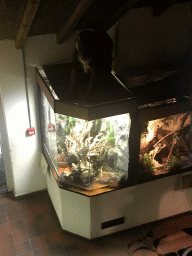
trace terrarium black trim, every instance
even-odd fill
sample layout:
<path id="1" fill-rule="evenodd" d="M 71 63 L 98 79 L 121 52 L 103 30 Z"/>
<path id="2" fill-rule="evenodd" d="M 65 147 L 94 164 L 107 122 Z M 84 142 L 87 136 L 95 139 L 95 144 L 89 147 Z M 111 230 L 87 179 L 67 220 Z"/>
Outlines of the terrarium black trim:
<path id="1" fill-rule="evenodd" d="M 126 91 L 122 85 L 118 83 L 122 91 L 122 87 L 125 92 L 120 99 L 118 96 L 115 100 L 115 97 L 109 98 L 104 101 L 100 102 L 92 101 L 91 98 L 88 102 L 81 99 L 77 100 L 71 100 L 69 96 L 67 96 L 67 92 L 65 87 L 62 88 L 62 91 L 66 91 L 66 96 L 63 100 L 63 97 L 60 98 L 60 96 L 57 91 L 55 92 L 59 98 L 59 100 L 54 98 L 53 93 L 50 89 L 48 85 L 47 85 L 37 69 L 36 70 L 36 75 L 37 81 L 42 90 L 46 96 L 49 102 L 55 113 L 58 113 L 82 119 L 89 121 L 102 118 L 126 113 L 135 112 L 137 108 L 137 102 L 135 98 L 133 98 L 131 94 Z M 104 90 L 107 91 L 107 89 Z"/>
<path id="2" fill-rule="evenodd" d="M 186 112 L 192 110 L 192 103 L 190 99 L 186 99 L 181 102 L 175 102 L 163 105 L 155 106 L 151 108 L 152 107 L 144 108 L 145 109 L 140 108 L 138 112 L 139 112 L 139 118 L 140 122 L 143 122 L 158 119 Z"/>

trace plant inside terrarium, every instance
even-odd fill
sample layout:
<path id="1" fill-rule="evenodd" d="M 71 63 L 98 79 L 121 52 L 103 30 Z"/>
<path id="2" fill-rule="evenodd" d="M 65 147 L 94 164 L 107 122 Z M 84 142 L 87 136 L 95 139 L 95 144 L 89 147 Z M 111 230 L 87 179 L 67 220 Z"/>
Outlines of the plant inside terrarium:
<path id="1" fill-rule="evenodd" d="M 125 181 L 128 175 L 128 138 L 130 126 L 130 120 L 128 114 L 121 115 L 121 122 L 119 116 L 112 118 L 107 118 L 91 121 L 90 122 L 71 117 L 60 115 L 56 115 L 57 131 L 57 149 L 58 155 L 57 155 L 60 177 L 60 181 L 64 184 L 72 184 L 84 188 L 88 187 L 105 186 L 118 187 Z"/>

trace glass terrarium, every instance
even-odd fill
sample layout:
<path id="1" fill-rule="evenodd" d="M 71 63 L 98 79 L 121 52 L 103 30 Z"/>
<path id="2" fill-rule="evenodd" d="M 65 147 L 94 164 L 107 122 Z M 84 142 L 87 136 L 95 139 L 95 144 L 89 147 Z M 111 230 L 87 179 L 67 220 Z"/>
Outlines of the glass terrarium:
<path id="1" fill-rule="evenodd" d="M 191 169 L 192 165 L 192 124 L 191 111 L 187 111 L 185 112 L 168 116 L 161 118 L 148 121 L 142 122 L 141 128 L 140 149 L 139 159 L 140 161 L 140 174 L 144 174 L 148 176 L 155 177 L 165 175 L 169 175 L 174 174 Z"/>
<path id="2" fill-rule="evenodd" d="M 86 195 L 90 196 L 122 188 L 127 186 L 129 159 L 129 138 L 131 123 L 131 119 L 127 110 L 131 109 L 135 109 L 134 103 L 129 103 L 128 99 L 119 100 L 105 104 L 89 105 L 90 106 L 69 103 L 67 100 L 60 101 L 55 91 L 51 86 L 49 82 L 45 83 L 38 73 L 37 79 L 41 89 L 40 95 L 42 136 L 43 146 L 43 150 L 45 157 L 48 161 L 58 185 L 62 188 Z"/>
<path id="3" fill-rule="evenodd" d="M 44 94 L 42 92 L 42 126 L 44 130 L 43 135 L 44 146 L 49 154 L 55 169 L 58 175 L 57 179 L 61 187 L 86 194 L 93 193 L 91 194 L 96 194 L 120 188 L 125 186 L 128 176 L 129 153 L 128 142 L 131 122 L 129 114 L 123 114 L 89 121 L 62 114 L 54 113 L 54 112 Z"/>

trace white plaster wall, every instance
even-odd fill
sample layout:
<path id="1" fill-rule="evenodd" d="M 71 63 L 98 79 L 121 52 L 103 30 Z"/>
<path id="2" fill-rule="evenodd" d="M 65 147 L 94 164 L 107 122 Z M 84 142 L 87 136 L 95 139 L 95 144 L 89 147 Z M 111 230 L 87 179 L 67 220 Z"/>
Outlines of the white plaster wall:
<path id="1" fill-rule="evenodd" d="M 29 93 L 29 97 L 31 105 L 31 112 L 32 126 L 37 127 L 36 135 L 31 137 L 26 137 L 26 131 L 29 125 L 26 96 L 25 90 L 24 73 L 22 51 L 15 49 L 14 41 L 10 40 L 0 41 L 0 80 L 2 103 L 5 115 L 8 138 L 8 143 L 3 145 L 3 151 L 8 151 L 5 147 L 9 145 L 10 154 L 9 165 L 12 164 L 11 168 L 7 168 L 7 164 L 5 167 L 7 177 L 13 177 L 11 182 L 9 178 L 8 179 L 8 186 L 10 190 L 13 190 L 16 196 L 22 195 L 43 189 L 46 187 L 45 178 L 41 170 L 40 163 L 39 131 L 38 122 L 37 107 L 34 103 L 34 98 L 36 97 L 35 90 L 31 89 Z M 9 158 L 9 153 L 5 152 L 4 156 L 5 160 Z M 29 88 L 35 85 L 33 83 L 29 83 Z"/>
<path id="2" fill-rule="evenodd" d="M 44 35 L 32 37 L 29 37 L 25 45 L 26 54 L 27 58 L 30 58 L 30 65 L 35 66 L 54 64 L 65 62 L 72 61 L 75 43 L 75 40 L 79 32 L 80 31 L 76 31 L 69 39 L 62 44 L 57 44 L 56 41 L 56 35 L 54 34 L 48 35 Z"/>
<path id="3" fill-rule="evenodd" d="M 37 86 L 35 76 L 35 67 L 43 65 L 58 63 L 72 60 L 72 56 L 74 47 L 74 42 L 76 37 L 75 33 L 67 42 L 60 45 L 56 44 L 56 35 L 47 35 L 32 37 L 28 38 L 24 50 L 25 50 L 27 69 L 27 78 L 29 95 L 30 109 L 32 125 L 36 130 L 36 136 L 26 137 L 25 133 L 29 125 L 25 88 L 24 71 L 22 50 L 16 50 L 14 41 L 10 40 L 0 41 L 0 81 L 2 104 L 4 111 L 6 124 L 4 126 L 4 141 L 6 141 L 3 146 L 5 161 L 5 166 L 9 190 L 13 190 L 15 195 L 18 196 L 41 190 L 46 188 L 46 180 L 40 166 L 41 148 L 41 144 L 40 127 L 37 94 Z M 6 127 L 7 129 L 7 142 L 6 139 Z"/>

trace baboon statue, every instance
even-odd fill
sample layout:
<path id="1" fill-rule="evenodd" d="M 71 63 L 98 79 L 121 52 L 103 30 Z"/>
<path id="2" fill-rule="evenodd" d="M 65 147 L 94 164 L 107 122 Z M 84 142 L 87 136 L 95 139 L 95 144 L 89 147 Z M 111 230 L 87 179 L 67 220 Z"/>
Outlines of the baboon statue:
<path id="1" fill-rule="evenodd" d="M 89 98 L 93 93 L 93 87 L 98 85 L 103 86 L 109 81 L 111 73 L 112 62 L 112 58 L 113 42 L 112 40 L 105 30 L 105 29 L 99 27 L 94 29 L 81 31 L 76 40 L 74 56 L 73 61 L 73 67 L 71 75 L 71 85 L 70 83 L 71 96 L 78 97 L 76 94 L 76 87 L 79 86 L 77 82 L 76 73 L 79 68 L 83 68 L 83 72 L 89 76 L 89 82 L 86 89 L 86 92 L 82 92 L 85 98 Z"/>

